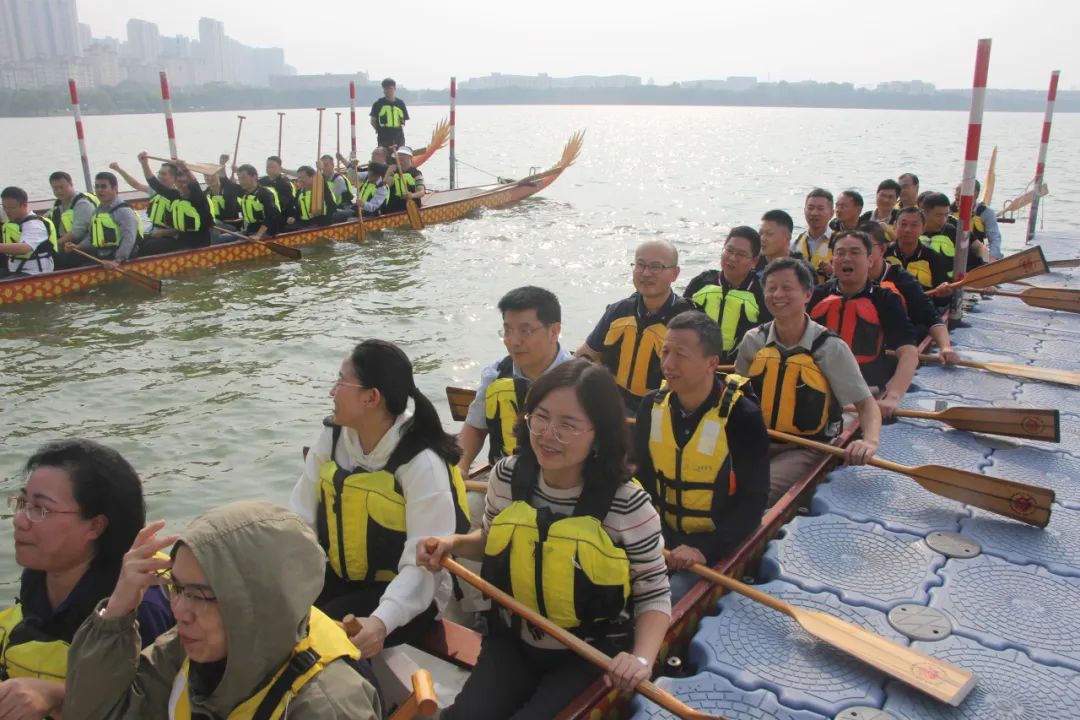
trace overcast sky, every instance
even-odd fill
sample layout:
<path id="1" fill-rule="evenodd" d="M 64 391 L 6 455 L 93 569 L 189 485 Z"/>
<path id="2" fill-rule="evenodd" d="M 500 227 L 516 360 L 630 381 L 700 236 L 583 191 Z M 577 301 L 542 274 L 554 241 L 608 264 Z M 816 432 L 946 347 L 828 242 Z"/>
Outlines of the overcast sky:
<path id="1" fill-rule="evenodd" d="M 823 0 L 669 0 L 649 3 L 576 0 L 456 0 L 397 2 L 342 0 L 182 0 L 77 0 L 80 21 L 90 24 L 94 35 L 126 38 L 125 21 L 133 17 L 157 23 L 161 34 L 197 37 L 200 16 L 223 20 L 227 35 L 247 45 L 283 47 L 287 61 L 301 73 L 368 71 L 374 79 L 387 75 L 410 87 L 446 87 L 451 73 L 462 79 L 497 72 L 523 74 L 631 74 L 660 83 L 753 74 L 761 80 L 850 81 L 862 86 L 883 81 L 920 79 L 943 87 L 970 87 L 977 38 L 993 37 L 989 87 L 1045 89 L 1052 69 L 1062 70 L 1062 89 L 1080 88 L 1080 55 L 1075 36 L 1080 23 L 1080 3 L 1070 0 L 917 0 L 896 3 Z"/>

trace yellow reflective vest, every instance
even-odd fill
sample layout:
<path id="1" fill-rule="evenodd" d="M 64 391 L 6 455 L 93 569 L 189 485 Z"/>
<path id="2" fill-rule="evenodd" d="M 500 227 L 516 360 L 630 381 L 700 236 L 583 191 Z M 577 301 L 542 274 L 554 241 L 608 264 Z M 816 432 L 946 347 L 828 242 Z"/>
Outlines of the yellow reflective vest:
<path id="1" fill-rule="evenodd" d="M 813 268 L 817 274 L 819 284 L 828 280 L 830 277 L 817 270 L 818 266 L 823 262 L 832 262 L 831 231 L 823 243 L 819 244 L 814 253 L 809 252 L 809 237 L 807 232 L 803 232 L 797 238 L 795 242 L 796 248 Z"/>
<path id="2" fill-rule="evenodd" d="M 172 219 L 172 209 L 173 205 L 176 201 L 170 199 L 160 194 L 155 194 L 150 198 L 147 210 L 147 215 L 155 227 L 171 227 L 170 222 Z"/>
<path id="3" fill-rule="evenodd" d="M 58 238 L 56 228 L 51 219 L 31 213 L 18 222 L 10 220 L 3 223 L 0 229 L 0 240 L 4 244 L 13 244 L 22 243 L 22 226 L 29 222 L 40 221 L 45 225 L 47 232 L 47 241 L 39 243 L 36 248 L 31 248 L 30 252 L 8 257 L 23 261 L 12 272 L 19 272 L 29 262 L 39 259 L 54 257 L 58 251 Z"/>
<path id="4" fill-rule="evenodd" d="M 615 488 L 596 489 L 586 484 L 571 516 L 556 515 L 547 508 L 538 509 L 529 503 L 538 480 L 539 468 L 535 462 L 527 463 L 519 457 L 514 467 L 511 482 L 512 503 L 493 519 L 486 538 L 482 574 L 484 578 L 561 627 L 586 637 L 592 637 L 610 627 L 626 621 L 625 613 L 630 595 L 630 563 L 625 550 L 614 543 L 602 524 L 614 498 Z"/>
<path id="5" fill-rule="evenodd" d="M 726 429 L 727 421 L 734 404 L 742 394 L 747 378 L 732 373 L 723 378 L 724 387 L 715 405 L 707 410 L 684 447 L 680 447 L 675 437 L 670 404 L 671 394 L 668 388 L 661 388 L 655 395 L 651 412 L 651 425 L 648 445 L 656 475 L 657 486 L 655 496 L 659 498 L 658 509 L 665 525 L 678 532 L 691 534 L 714 531 L 713 509 L 716 492 L 726 491 L 728 496 L 734 496 L 736 491 L 736 477 L 731 465 Z"/>
<path id="6" fill-rule="evenodd" d="M 121 243 L 120 229 L 112 214 L 122 207 L 130 207 L 126 202 L 122 202 L 105 212 L 95 212 L 92 219 L 91 228 L 91 243 L 93 247 L 118 247 Z M 136 215 L 137 240 L 143 238 L 142 224 Z"/>
<path id="7" fill-rule="evenodd" d="M 361 654 L 340 627 L 320 610 L 312 607 L 310 611 L 308 635 L 295 646 L 289 658 L 263 687 L 231 711 L 225 720 L 285 720 L 288 716 L 288 706 L 304 687 L 329 665 L 339 659 L 358 660 Z M 168 720 L 188 720 L 192 718 L 188 686 L 189 660 L 185 659 L 174 681 L 168 705 Z"/>
<path id="8" fill-rule="evenodd" d="M 390 582 L 395 577 L 406 539 L 406 499 L 395 472 L 425 449 L 408 446 L 407 439 L 400 442 L 381 470 L 368 470 L 360 467 L 350 470 L 342 469 L 334 459 L 342 427 L 334 425 L 329 460 L 320 467 L 319 506 L 317 513 L 317 532 L 321 546 L 326 550 L 331 569 L 343 580 L 366 583 Z M 456 514 L 456 532 L 467 532 L 470 527 L 465 485 L 459 469 L 454 465 L 447 463 Z"/>
<path id="9" fill-rule="evenodd" d="M 100 203 L 99 199 L 91 193 L 77 193 L 73 199 L 70 207 L 66 210 L 61 211 L 61 203 L 58 199 L 54 204 L 51 212 L 50 217 L 58 232 L 63 233 L 70 232 L 74 219 L 74 208 L 80 202 L 89 202 L 93 207 L 97 207 Z"/>
<path id="10" fill-rule="evenodd" d="M 489 461 L 492 465 L 501 458 L 515 453 L 517 447 L 514 428 L 524 404 L 529 382 L 523 377 L 514 378 L 512 358 L 508 355 L 498 365 L 498 375 L 485 389 L 485 416 L 487 420 L 489 436 Z"/>
<path id="11" fill-rule="evenodd" d="M 843 343 L 839 336 L 829 330 L 816 337 L 809 352 L 800 345 L 783 351 L 774 344 L 766 345 L 752 359 L 747 375 L 759 399 L 766 426 L 771 429 L 827 442 L 837 435 L 842 425 L 842 410 L 831 390 L 827 378 L 812 356 L 831 338 Z"/>
<path id="12" fill-rule="evenodd" d="M 750 272 L 739 288 L 732 287 L 720 271 L 710 271 L 704 274 L 705 284 L 693 293 L 690 299 L 704 312 L 720 326 L 723 338 L 723 349 L 730 357 L 745 333 L 761 323 L 764 304 L 760 282 L 754 273 Z"/>
<path id="13" fill-rule="evenodd" d="M 17 604 L 12 607 L 0 612 L 0 680 L 12 678 L 34 678 L 64 682 L 66 676 L 69 644 L 62 640 L 51 638 L 34 638 L 32 628 L 24 626 L 30 636 L 25 639 L 13 642 L 13 633 L 23 620 L 22 606 Z"/>
<path id="14" fill-rule="evenodd" d="M 264 188 L 270 192 L 273 198 L 275 207 L 280 213 L 281 209 L 280 199 L 277 190 L 273 187 L 260 185 L 257 189 L 241 196 L 239 200 L 243 219 L 246 225 L 254 225 L 261 224 L 265 218 L 265 209 L 263 203 L 259 200 L 257 195 L 260 188 Z"/>

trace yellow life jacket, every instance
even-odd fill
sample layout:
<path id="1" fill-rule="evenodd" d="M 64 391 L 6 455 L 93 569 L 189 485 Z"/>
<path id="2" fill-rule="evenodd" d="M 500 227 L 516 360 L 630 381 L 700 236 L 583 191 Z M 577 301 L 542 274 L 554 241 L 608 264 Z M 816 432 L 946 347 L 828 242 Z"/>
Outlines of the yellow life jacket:
<path id="1" fill-rule="evenodd" d="M 916 278 L 924 289 L 928 290 L 934 288 L 933 279 L 933 274 L 931 266 L 928 260 L 918 258 L 906 261 L 897 255 L 887 255 L 883 258 L 888 262 L 898 266 L 906 270 Z"/>
<path id="2" fill-rule="evenodd" d="M 202 221 L 199 213 L 193 203 L 185 199 L 178 199 L 172 203 L 171 211 L 172 227 L 181 232 L 198 232 L 202 227 Z"/>
<path id="3" fill-rule="evenodd" d="M 172 209 L 173 205 L 176 201 L 170 199 L 160 194 L 155 194 L 149 201 L 147 209 L 147 215 L 155 227 L 170 227 L 169 221 L 172 219 Z"/>
<path id="4" fill-rule="evenodd" d="M 390 582 L 395 577 L 406 539 L 406 501 L 396 471 L 425 449 L 402 440 L 393 451 L 382 470 L 370 470 L 360 467 L 348 470 L 339 467 L 334 458 L 342 427 L 334 425 L 330 459 L 320 467 L 319 508 L 317 515 L 317 532 L 321 546 L 326 550 L 331 569 L 344 580 L 367 583 Z M 465 485 L 459 469 L 454 465 L 446 463 L 456 513 L 456 532 L 465 533 L 470 527 Z"/>
<path id="5" fill-rule="evenodd" d="M 335 172 L 331 177 L 326 180 L 327 195 L 333 198 L 336 207 L 343 207 L 346 203 L 351 202 L 355 195 L 355 189 L 348 176 Z M 342 194 L 335 191 L 336 180 L 340 179 L 344 180 L 346 187 Z"/>
<path id="6" fill-rule="evenodd" d="M 617 304 L 605 336 L 601 353 L 603 364 L 612 372 L 628 403 L 636 403 L 650 390 L 660 387 L 662 380 L 660 365 L 660 354 L 667 331 L 667 323 L 678 313 L 693 307 L 690 303 L 675 295 L 675 302 L 668 302 L 652 319 L 651 325 L 640 326 L 637 311 L 637 294 Z"/>
<path id="7" fill-rule="evenodd" d="M 311 207 L 313 194 L 311 190 L 301 190 L 297 192 L 296 199 L 297 207 L 299 211 L 299 219 L 302 221 L 308 221 L 314 218 Z M 323 207 L 321 215 L 324 216 L 329 214 L 331 210 L 331 202 L 326 202 L 324 197 Z"/>
<path id="8" fill-rule="evenodd" d="M 387 102 L 381 106 L 378 113 L 377 120 L 380 127 L 387 128 L 401 128 L 404 118 L 404 112 L 401 107 L 393 103 Z"/>
<path id="9" fill-rule="evenodd" d="M 246 193 L 241 196 L 239 201 L 243 219 L 246 225 L 250 225 L 261 224 L 265 218 L 265 209 L 263 203 L 257 198 L 258 188 L 254 192 Z M 264 188 L 270 192 L 273 198 L 275 208 L 280 212 L 281 208 L 280 200 L 277 190 L 273 187 L 260 185 L 259 187 Z"/>
<path id="10" fill-rule="evenodd" d="M 342 658 L 357 661 L 361 654 L 338 625 L 321 611 L 312 607 L 310 611 L 308 635 L 295 646 L 289 658 L 264 686 L 229 712 L 226 720 L 286 720 L 290 702 L 300 693 L 302 689 L 330 664 Z M 168 720 L 188 720 L 192 718 L 188 686 L 189 660 L 185 659 L 174 681 L 168 704 Z"/>
<path id="11" fill-rule="evenodd" d="M 832 262 L 831 236 L 818 246 L 814 253 L 811 253 L 809 249 L 809 237 L 807 232 L 803 232 L 796 238 L 796 245 L 797 249 L 814 269 L 817 274 L 819 284 L 828 280 L 830 277 L 822 273 L 817 270 L 819 264 L 823 262 Z"/>
<path id="12" fill-rule="evenodd" d="M 416 192 L 417 180 L 415 173 L 419 172 L 413 167 L 408 168 L 410 169 L 403 172 L 399 171 L 395 172 L 390 187 L 389 185 L 388 199 L 399 199 L 404 197 L 408 193 Z"/>
<path id="13" fill-rule="evenodd" d="M 0 241 L 4 244 L 11 244 L 22 243 L 22 227 L 26 222 L 39 221 L 45 225 L 47 232 L 47 240 L 32 248 L 29 252 L 7 257 L 23 261 L 14 268 L 12 272 L 20 272 L 27 263 L 36 260 L 55 257 L 59 249 L 56 228 L 51 219 L 31 213 L 19 221 L 10 221 L 4 222 L 0 231 Z"/>
<path id="14" fill-rule="evenodd" d="M 715 278 L 709 276 L 708 283 L 693 294 L 692 301 L 704 312 L 720 326 L 723 338 L 723 350 L 729 354 L 735 349 L 745 332 L 760 324 L 761 307 L 753 288 L 760 283 L 753 272 L 749 273 L 743 284 L 745 288 L 737 288 L 729 286 L 721 273 L 717 272 Z"/>
<path id="15" fill-rule="evenodd" d="M 525 378 L 514 378 L 512 358 L 508 355 L 498 364 L 498 377 L 487 386 L 485 393 L 485 416 L 487 420 L 489 436 L 489 461 L 492 465 L 503 457 L 513 455 L 517 448 L 514 428 L 519 416 L 520 410 L 524 405 L 529 383 Z"/>
<path id="16" fill-rule="evenodd" d="M 952 262 L 955 257 L 955 239 L 948 234 L 946 227 L 943 227 L 931 236 L 925 235 L 920 236 L 920 242 L 925 246 L 944 256 L 950 260 L 950 268 L 947 275 L 950 280 L 953 278 L 954 272 L 952 268 Z"/>
<path id="17" fill-rule="evenodd" d="M 17 604 L 12 607 L 0 612 L 0 681 L 12 678 L 34 678 L 64 682 L 67 672 L 68 652 L 69 644 L 65 641 L 44 636 L 36 637 L 32 625 L 23 622 L 22 604 Z M 18 626 L 20 633 L 25 632 L 27 636 L 23 638 L 17 637 L 16 630 Z"/>
<path id="18" fill-rule="evenodd" d="M 114 212 L 122 207 L 130 207 L 125 201 L 104 212 L 95 212 L 91 225 L 91 243 L 93 247 L 119 247 L 121 243 L 120 229 L 113 216 Z M 143 238 L 142 225 L 136 215 L 137 240 Z"/>
<path id="19" fill-rule="evenodd" d="M 732 373 L 723 378 L 724 387 L 715 405 L 707 410 L 684 447 L 680 447 L 674 435 L 670 404 L 671 394 L 668 388 L 661 388 L 654 397 L 648 446 L 655 470 L 661 518 L 668 527 L 683 533 L 713 532 L 716 528 L 713 518 L 714 495 L 726 486 L 728 497 L 736 493 L 736 478 L 731 466 L 726 430 L 727 419 L 734 404 L 742 394 L 748 379 Z"/>
<path id="20" fill-rule="evenodd" d="M 830 440 L 837 435 L 842 425 L 842 410 L 831 390 L 827 378 L 812 356 L 831 338 L 844 342 L 839 336 L 830 331 L 824 331 L 815 339 L 809 352 L 800 345 L 783 351 L 774 344 L 766 345 L 753 358 L 747 375 L 759 399 L 764 418 L 768 428 L 787 433 L 824 441 Z"/>
<path id="21" fill-rule="evenodd" d="M 482 570 L 483 577 L 521 602 L 560 626 L 586 637 L 626 621 L 625 613 L 630 595 L 630 564 L 626 551 L 615 543 L 602 524 L 614 498 L 615 488 L 595 489 L 586 484 L 571 516 L 556 515 L 548 508 L 537 509 L 529 502 L 538 481 L 539 467 L 535 462 L 525 463 L 519 456 L 511 480 L 512 503 L 495 517 L 487 533 Z"/>
<path id="22" fill-rule="evenodd" d="M 61 204 L 60 200 L 56 200 L 53 206 L 50 217 L 59 232 L 63 233 L 70 232 L 74 219 L 74 209 L 77 204 L 82 201 L 90 202 L 93 207 L 99 206 L 100 201 L 94 194 L 88 193 L 77 193 L 73 199 L 70 207 L 66 210 L 61 211 Z"/>

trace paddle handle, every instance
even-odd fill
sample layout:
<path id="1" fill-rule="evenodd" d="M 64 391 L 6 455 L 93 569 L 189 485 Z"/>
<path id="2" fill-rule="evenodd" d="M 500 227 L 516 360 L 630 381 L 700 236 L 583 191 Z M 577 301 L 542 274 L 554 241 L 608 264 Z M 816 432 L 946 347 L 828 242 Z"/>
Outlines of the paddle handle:
<path id="1" fill-rule="evenodd" d="M 411 720 L 418 715 L 427 717 L 432 716 L 438 711 L 438 705 L 433 680 L 429 672 L 422 668 L 413 673 L 411 679 L 414 692 L 394 711 L 389 720 Z"/>
<path id="2" fill-rule="evenodd" d="M 796 614 L 791 606 L 776 598 L 718 572 L 704 565 L 696 563 L 691 566 L 690 570 L 699 576 L 713 583 L 721 586 L 729 590 L 743 595 L 754 601 L 765 605 L 777 611 L 796 619 Z M 664 553 L 665 557 L 670 556 L 670 551 L 665 548 Z"/>
<path id="3" fill-rule="evenodd" d="M 129 271 L 120 267 L 112 269 L 116 272 L 136 283 L 140 285 L 156 292 L 161 292 L 161 281 L 155 278 L 133 271 Z M 93 261 L 104 268 L 105 262 L 99 258 L 82 250 L 76 246 L 71 246 L 70 251 Z"/>
<path id="4" fill-rule="evenodd" d="M 586 660 L 607 672 L 611 662 L 611 658 L 565 629 L 560 627 L 539 613 L 518 602 L 514 598 L 470 571 L 449 557 L 443 557 L 442 566 L 460 579 L 469 584 L 507 609 L 531 623 Z M 704 720 L 708 718 L 724 719 L 720 716 L 711 715 L 691 708 L 674 696 L 660 688 L 650 681 L 646 680 L 640 683 L 634 690 L 683 720 Z"/>
<path id="5" fill-rule="evenodd" d="M 465 486 L 467 491 L 486 493 L 488 488 L 488 483 L 484 481 L 465 480 Z"/>
<path id="6" fill-rule="evenodd" d="M 238 157 L 238 152 L 241 135 L 242 127 L 245 116 L 238 116 L 239 119 L 237 132 L 232 160 L 230 175 L 230 179 L 234 179 L 236 173 Z"/>
<path id="7" fill-rule="evenodd" d="M 985 363 L 970 360 L 956 359 L 951 363 L 954 365 L 965 367 L 980 369 L 987 369 Z M 935 354 L 923 353 L 918 356 L 921 362 L 939 362 L 939 357 Z M 887 351 L 891 354 L 894 354 L 893 351 Z"/>
<path id="8" fill-rule="evenodd" d="M 842 458 L 846 457 L 846 452 L 843 448 L 770 429 L 768 433 L 773 439 L 798 445 Z M 867 462 L 871 465 L 902 474 L 911 474 L 912 468 L 873 456 Z"/>

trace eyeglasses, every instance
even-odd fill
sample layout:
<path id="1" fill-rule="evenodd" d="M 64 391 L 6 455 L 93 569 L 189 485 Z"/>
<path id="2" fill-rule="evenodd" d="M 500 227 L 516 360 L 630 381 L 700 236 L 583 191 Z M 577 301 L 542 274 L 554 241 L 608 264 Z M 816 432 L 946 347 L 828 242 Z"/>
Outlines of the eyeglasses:
<path id="1" fill-rule="evenodd" d="M 48 509 L 30 502 L 26 497 L 19 495 L 14 495 L 7 498 L 8 509 L 15 515 L 21 512 L 25 514 L 28 520 L 35 523 L 42 522 L 51 514 L 81 514 L 80 510 L 56 510 Z"/>
<path id="2" fill-rule="evenodd" d="M 584 429 L 578 429 L 566 423 L 554 425 L 550 418 L 539 416 L 532 413 L 524 415 L 524 419 L 529 432 L 536 436 L 542 436 L 550 429 L 555 440 L 564 446 L 583 434 L 592 430 L 592 428 Z"/>
<path id="3" fill-rule="evenodd" d="M 355 387 L 361 389 L 372 389 L 371 387 L 360 384 L 346 382 L 340 374 L 335 380 L 332 386 L 336 388 L 340 386 Z"/>
<path id="4" fill-rule="evenodd" d="M 725 246 L 722 251 L 722 254 L 725 255 L 746 260 L 752 259 L 753 256 L 749 253 L 729 246 Z"/>
<path id="5" fill-rule="evenodd" d="M 182 598 L 192 603 L 197 606 L 213 603 L 218 601 L 212 590 L 208 585 L 195 584 L 182 584 L 171 578 L 165 583 L 165 587 L 168 592 L 170 597 L 170 601 L 175 602 Z"/>
<path id="6" fill-rule="evenodd" d="M 659 262 L 647 263 L 639 261 L 630 264 L 632 270 L 638 273 L 643 273 L 648 272 L 653 274 L 657 274 L 665 270 L 674 268 L 677 265 L 665 265 Z"/>
<path id="7" fill-rule="evenodd" d="M 530 338 L 548 326 L 546 325 L 538 326 L 524 326 L 517 328 L 513 328 L 505 326 L 499 329 L 498 333 L 501 338 L 512 338 L 516 336 L 526 339 Z"/>

